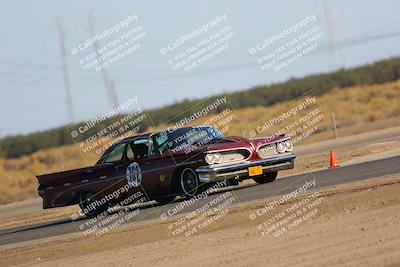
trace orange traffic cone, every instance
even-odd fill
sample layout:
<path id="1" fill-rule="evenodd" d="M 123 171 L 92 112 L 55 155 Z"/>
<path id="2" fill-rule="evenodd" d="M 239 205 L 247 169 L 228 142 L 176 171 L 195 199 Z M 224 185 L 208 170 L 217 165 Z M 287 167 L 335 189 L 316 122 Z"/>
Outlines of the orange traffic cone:
<path id="1" fill-rule="evenodd" d="M 330 150 L 330 168 L 340 167 L 338 166 L 340 165 L 337 165 L 334 152 L 333 150 Z"/>

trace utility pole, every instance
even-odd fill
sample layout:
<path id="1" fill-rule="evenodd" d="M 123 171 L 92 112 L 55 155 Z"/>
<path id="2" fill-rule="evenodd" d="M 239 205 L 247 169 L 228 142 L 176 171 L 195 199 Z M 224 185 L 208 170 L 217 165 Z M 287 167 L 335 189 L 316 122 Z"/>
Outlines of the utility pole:
<path id="1" fill-rule="evenodd" d="M 114 83 L 108 76 L 108 75 L 107 71 L 105 67 L 103 68 L 102 66 L 101 71 L 101 75 L 106 86 L 108 95 L 109 97 L 110 103 L 113 108 L 117 108 L 118 106 L 118 100 L 116 91 Z M 98 40 L 94 38 L 94 43 L 93 45 L 96 56 L 98 66 L 101 66 L 103 63 L 102 59 L 99 53 L 97 52 L 99 48 Z M 89 16 L 90 30 L 91 37 L 96 35 L 94 34 L 96 34 L 94 26 L 92 14 L 90 12 Z"/>
<path id="2" fill-rule="evenodd" d="M 68 71 L 67 62 L 67 56 L 65 46 L 65 33 L 60 19 L 56 17 L 56 21 L 59 34 L 62 60 L 62 65 L 64 84 L 65 91 L 66 95 L 68 114 L 68 118 L 70 123 L 74 123 L 73 105 L 71 92 L 70 87 L 69 75 Z"/>
<path id="3" fill-rule="evenodd" d="M 337 40 L 338 34 L 337 35 L 336 21 L 333 15 L 332 10 L 332 4 L 331 0 L 325 0 L 324 3 L 324 8 L 328 23 L 328 28 L 330 33 L 331 43 L 331 47 L 334 53 L 336 63 L 336 67 L 341 68 L 343 68 L 344 64 L 343 53 L 342 55 L 342 50 Z"/>
<path id="4" fill-rule="evenodd" d="M 332 119 L 333 129 L 334 127 L 335 137 L 336 139 L 339 138 L 339 134 L 338 134 L 336 122 L 335 115 L 334 113 L 331 113 Z"/>

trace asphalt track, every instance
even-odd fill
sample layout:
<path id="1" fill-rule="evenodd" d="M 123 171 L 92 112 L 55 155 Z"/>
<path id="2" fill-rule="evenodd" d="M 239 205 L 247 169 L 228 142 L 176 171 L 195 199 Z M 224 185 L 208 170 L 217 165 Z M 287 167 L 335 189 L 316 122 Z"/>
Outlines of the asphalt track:
<path id="1" fill-rule="evenodd" d="M 400 156 L 396 157 L 341 167 L 292 176 L 279 179 L 272 183 L 232 188 L 226 188 L 217 193 L 214 193 L 187 206 L 177 214 L 193 211 L 203 206 L 216 198 L 229 191 L 234 198 L 236 203 L 257 200 L 289 193 L 303 185 L 307 181 L 315 179 L 318 188 L 322 188 L 350 182 L 369 179 L 386 175 L 396 174 L 400 174 Z M 77 227 L 88 221 L 86 218 L 80 218 L 74 222 L 68 218 L 61 220 L 33 225 L 7 229 L 0 231 L 0 245 L 4 245 L 50 237 L 77 232 Z M 173 203 L 161 206 L 146 204 L 140 207 L 140 213 L 125 223 L 134 223 L 138 221 L 153 219 L 159 219 L 161 214 L 166 214 L 167 217 L 176 211 L 182 200 L 178 200 Z M 130 212 L 134 212 L 134 208 Z"/>

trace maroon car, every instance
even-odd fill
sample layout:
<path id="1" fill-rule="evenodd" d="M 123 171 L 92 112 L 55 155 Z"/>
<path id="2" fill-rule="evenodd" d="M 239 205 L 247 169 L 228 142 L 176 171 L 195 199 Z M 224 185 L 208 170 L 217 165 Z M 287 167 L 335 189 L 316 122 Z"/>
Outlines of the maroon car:
<path id="1" fill-rule="evenodd" d="M 51 208 L 79 204 L 84 214 L 88 216 L 92 216 L 104 211 L 110 206 L 119 205 L 123 200 L 139 194 L 145 196 L 147 200 L 155 200 L 160 203 L 167 203 L 174 200 L 176 196 L 192 197 L 216 182 L 225 180 L 230 185 L 236 185 L 241 181 L 251 178 L 258 183 L 265 183 L 274 181 L 278 171 L 293 168 L 296 155 L 292 153 L 293 145 L 289 138 L 281 135 L 255 139 L 248 139 L 241 137 L 225 137 L 213 127 L 186 127 L 174 129 L 169 129 L 163 132 L 151 132 L 130 137 L 120 141 L 109 147 L 94 166 L 73 170 L 37 176 L 39 183 L 38 193 L 43 199 L 43 208 Z M 122 204 L 131 204 L 126 202 Z"/>

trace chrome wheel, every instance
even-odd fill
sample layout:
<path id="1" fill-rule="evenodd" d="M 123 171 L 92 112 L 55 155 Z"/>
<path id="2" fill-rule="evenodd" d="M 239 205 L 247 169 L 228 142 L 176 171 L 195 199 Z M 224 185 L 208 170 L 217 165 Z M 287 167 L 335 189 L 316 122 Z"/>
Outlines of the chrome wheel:
<path id="1" fill-rule="evenodd" d="M 192 169 L 188 168 L 187 168 L 182 171 L 180 181 L 181 189 L 183 194 L 188 197 L 192 197 L 197 193 L 199 184 L 198 179 L 196 174 Z"/>

